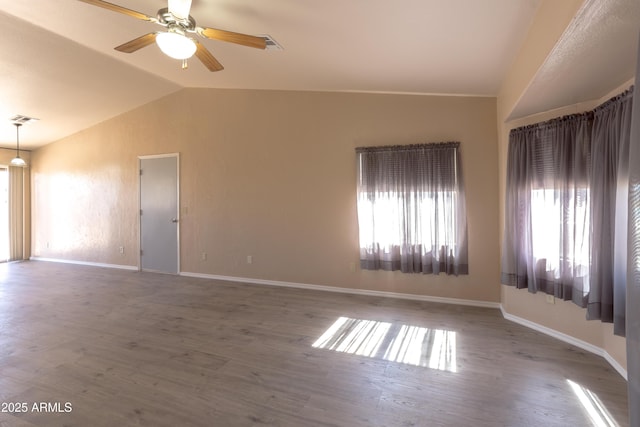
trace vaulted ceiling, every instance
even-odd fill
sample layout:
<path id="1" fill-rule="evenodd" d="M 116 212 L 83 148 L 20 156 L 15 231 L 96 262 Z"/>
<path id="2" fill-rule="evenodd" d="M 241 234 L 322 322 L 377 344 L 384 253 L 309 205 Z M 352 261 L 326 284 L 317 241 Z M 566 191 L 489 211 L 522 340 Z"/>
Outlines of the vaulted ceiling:
<path id="1" fill-rule="evenodd" d="M 540 0 L 331 0 L 316 2 L 296 0 L 271 0 L 265 3 L 248 0 L 193 0 L 191 14 L 200 26 L 273 37 L 285 49 L 264 51 L 213 40 L 199 39 L 226 68 L 213 74 L 193 57 L 184 71 L 179 62 L 163 55 L 155 45 L 128 55 L 114 50 L 115 46 L 162 27 L 75 0 L 0 0 L 0 146 L 13 147 L 16 132 L 8 119 L 19 113 L 41 119 L 21 130 L 21 143 L 28 149 L 47 144 L 186 87 L 227 88 L 496 96 L 503 80 L 524 41 Z M 637 38 L 640 27 L 640 3 L 636 0 L 588 0 L 535 78 L 514 111 L 516 117 L 599 96 L 634 75 Z M 116 4 L 153 16 L 167 4 L 164 0 L 111 0 Z"/>

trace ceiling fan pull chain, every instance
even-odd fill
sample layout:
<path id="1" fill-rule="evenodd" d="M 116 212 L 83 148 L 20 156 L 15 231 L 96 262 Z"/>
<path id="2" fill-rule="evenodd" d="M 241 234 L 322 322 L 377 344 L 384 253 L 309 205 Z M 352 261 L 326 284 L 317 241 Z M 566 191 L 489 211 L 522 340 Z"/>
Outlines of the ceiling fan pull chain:
<path id="1" fill-rule="evenodd" d="M 188 66 L 187 59 L 183 59 L 182 62 L 182 69 L 184 70 L 188 69 Z"/>

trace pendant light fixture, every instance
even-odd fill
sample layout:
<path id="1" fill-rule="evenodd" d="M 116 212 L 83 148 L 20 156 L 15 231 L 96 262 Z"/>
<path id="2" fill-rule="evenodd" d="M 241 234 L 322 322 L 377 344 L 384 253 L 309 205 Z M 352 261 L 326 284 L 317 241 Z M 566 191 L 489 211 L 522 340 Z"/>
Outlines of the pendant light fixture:
<path id="1" fill-rule="evenodd" d="M 16 128 L 17 150 L 16 148 L 17 153 L 15 158 L 11 160 L 10 165 L 20 167 L 26 167 L 26 162 L 20 157 L 19 138 L 19 130 L 22 125 L 22 123 L 15 122 L 13 123 L 16 127 Z"/>

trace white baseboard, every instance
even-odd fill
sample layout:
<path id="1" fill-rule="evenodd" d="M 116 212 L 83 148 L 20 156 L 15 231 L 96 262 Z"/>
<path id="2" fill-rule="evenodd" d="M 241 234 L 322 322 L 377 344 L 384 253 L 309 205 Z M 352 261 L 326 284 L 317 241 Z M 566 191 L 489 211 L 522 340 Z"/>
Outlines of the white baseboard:
<path id="1" fill-rule="evenodd" d="M 40 257 L 30 257 L 29 260 L 38 261 L 54 262 L 59 263 L 72 264 L 89 266 L 109 268 L 126 270 L 137 271 L 139 270 L 137 266 L 133 266 L 113 264 L 101 263 L 90 262 L 71 260 L 60 259 Z"/>
<path id="2" fill-rule="evenodd" d="M 504 318 L 557 339 L 602 357 L 627 381 L 627 371 L 612 357 L 603 349 L 587 342 L 547 327 L 528 320 L 511 314 L 505 311 L 501 305 L 500 309 Z"/>
<path id="3" fill-rule="evenodd" d="M 602 350 L 604 354 L 603 355 L 604 359 L 626 380 L 628 381 L 627 370 L 614 359 L 609 353 L 604 350 Z"/>
<path id="4" fill-rule="evenodd" d="M 410 294 L 349 288 L 290 282 L 229 276 L 216 275 L 186 272 L 180 272 L 182 276 L 217 280 L 244 283 L 296 288 L 303 289 L 371 296 L 433 302 L 460 305 L 490 308 L 500 308 L 500 303 L 494 302 L 470 300 Z"/>

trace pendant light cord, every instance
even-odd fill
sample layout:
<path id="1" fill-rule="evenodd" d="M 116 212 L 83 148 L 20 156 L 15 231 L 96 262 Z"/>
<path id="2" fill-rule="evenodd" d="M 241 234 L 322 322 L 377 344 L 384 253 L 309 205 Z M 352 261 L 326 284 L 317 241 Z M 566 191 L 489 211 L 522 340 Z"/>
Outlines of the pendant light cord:
<path id="1" fill-rule="evenodd" d="M 17 157 L 20 157 L 19 138 L 19 130 L 22 124 L 20 123 L 14 123 L 15 127 L 16 126 L 17 152 Z"/>

